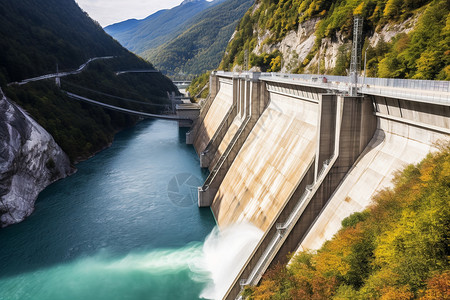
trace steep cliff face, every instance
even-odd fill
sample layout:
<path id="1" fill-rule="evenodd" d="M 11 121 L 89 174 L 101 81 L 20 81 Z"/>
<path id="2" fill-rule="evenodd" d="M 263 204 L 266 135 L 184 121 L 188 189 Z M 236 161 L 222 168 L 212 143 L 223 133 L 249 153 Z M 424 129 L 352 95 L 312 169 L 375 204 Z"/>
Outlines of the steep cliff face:
<path id="1" fill-rule="evenodd" d="M 68 157 L 55 142 L 50 134 L 46 131 L 21 109 L 9 101 L 0 89 L 0 227 L 4 227 L 21 221 L 32 213 L 37 196 L 49 184 L 68 175 L 73 172 Z"/>

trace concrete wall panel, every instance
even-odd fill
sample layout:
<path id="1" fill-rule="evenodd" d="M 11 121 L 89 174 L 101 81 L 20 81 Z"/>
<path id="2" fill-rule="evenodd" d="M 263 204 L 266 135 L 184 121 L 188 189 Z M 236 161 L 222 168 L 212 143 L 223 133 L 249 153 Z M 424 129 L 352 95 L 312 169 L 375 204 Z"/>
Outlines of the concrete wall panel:
<path id="1" fill-rule="evenodd" d="M 218 93 L 212 103 L 207 113 L 203 122 L 198 129 L 194 143 L 194 147 L 199 155 L 204 150 L 209 142 L 212 138 L 227 114 L 233 103 L 233 86 L 229 81 L 219 81 L 220 89 Z"/>
<path id="2" fill-rule="evenodd" d="M 220 227 L 247 220 L 265 231 L 289 197 L 306 171 L 315 154 L 318 104 L 272 93 L 270 104 L 256 124 L 227 173 L 212 204 L 212 209 Z"/>
<path id="3" fill-rule="evenodd" d="M 435 150 L 433 143 L 439 140 L 449 140 L 448 135 L 441 134 L 417 127 L 384 119 L 378 119 L 379 123 L 375 135 L 358 160 L 354 165 L 325 208 L 301 244 L 299 250 L 314 249 L 319 249 L 325 240 L 330 239 L 341 227 L 341 223 L 344 218 L 355 212 L 364 210 L 371 202 L 372 197 L 381 190 L 392 186 L 392 180 L 396 171 L 402 169 L 409 164 L 419 162 L 431 151 Z"/>

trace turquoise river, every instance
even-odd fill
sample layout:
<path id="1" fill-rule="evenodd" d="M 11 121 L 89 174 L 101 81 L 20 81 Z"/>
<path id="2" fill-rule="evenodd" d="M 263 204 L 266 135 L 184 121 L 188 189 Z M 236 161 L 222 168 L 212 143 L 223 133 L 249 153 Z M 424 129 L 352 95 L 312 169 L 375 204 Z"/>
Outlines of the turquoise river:
<path id="1" fill-rule="evenodd" d="M 111 300 L 116 299 L 199 299 L 202 292 L 211 282 L 213 277 L 205 266 L 204 241 L 216 224 L 209 209 L 199 209 L 196 204 L 196 188 L 204 179 L 206 174 L 200 169 L 198 159 L 193 148 L 184 144 L 184 131 L 180 130 L 175 122 L 165 121 L 143 121 L 133 128 L 117 135 L 112 146 L 90 159 L 77 165 L 77 173 L 50 186 L 40 194 L 33 214 L 23 222 L 0 230 L 0 299 L 66 300 L 77 299 Z"/>

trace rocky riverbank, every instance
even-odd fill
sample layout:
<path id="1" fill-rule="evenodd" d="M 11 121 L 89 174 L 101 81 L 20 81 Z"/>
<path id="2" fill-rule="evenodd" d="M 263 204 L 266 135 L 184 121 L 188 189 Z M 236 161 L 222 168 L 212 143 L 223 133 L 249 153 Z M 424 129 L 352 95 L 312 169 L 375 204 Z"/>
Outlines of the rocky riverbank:
<path id="1" fill-rule="evenodd" d="M 33 212 L 35 200 L 41 191 L 50 184 L 57 180 L 66 177 L 75 171 L 71 166 L 69 158 L 56 143 L 52 136 L 19 107 L 7 99 L 0 89 L 0 228 L 22 221 Z"/>

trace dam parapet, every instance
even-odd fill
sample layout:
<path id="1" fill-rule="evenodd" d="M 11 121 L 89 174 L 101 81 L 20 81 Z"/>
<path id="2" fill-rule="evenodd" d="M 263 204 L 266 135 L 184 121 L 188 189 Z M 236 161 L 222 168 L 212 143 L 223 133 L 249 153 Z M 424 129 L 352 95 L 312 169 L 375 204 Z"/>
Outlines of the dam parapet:
<path id="1" fill-rule="evenodd" d="M 220 228 L 236 223 L 249 222 L 260 228 L 265 233 L 225 296 L 224 299 L 236 299 L 244 285 L 256 285 L 267 268 L 278 262 L 287 262 L 288 253 L 306 249 L 316 249 L 339 229 L 341 220 L 356 211 L 360 211 L 367 207 L 373 194 L 386 187 L 396 170 L 406 163 L 418 162 L 433 148 L 436 141 L 450 139 L 450 102 L 449 91 L 418 91 L 415 97 L 392 95 L 391 87 L 386 87 L 386 96 L 382 91 L 363 93 L 356 97 L 346 95 L 340 84 L 336 84 L 332 79 L 320 82 L 285 75 L 266 73 L 235 73 L 213 72 L 211 78 L 211 95 L 201 112 L 198 120 L 191 131 L 193 144 L 200 157 L 202 167 L 209 168 L 210 174 L 198 192 L 199 206 L 210 206 Z M 430 95 L 437 97 L 436 101 L 430 100 Z"/>

